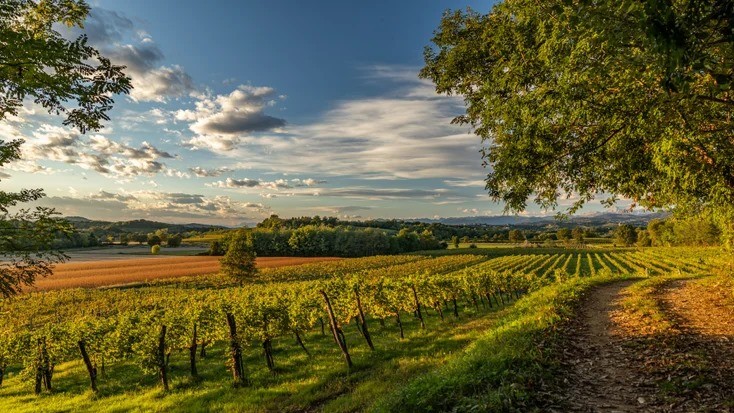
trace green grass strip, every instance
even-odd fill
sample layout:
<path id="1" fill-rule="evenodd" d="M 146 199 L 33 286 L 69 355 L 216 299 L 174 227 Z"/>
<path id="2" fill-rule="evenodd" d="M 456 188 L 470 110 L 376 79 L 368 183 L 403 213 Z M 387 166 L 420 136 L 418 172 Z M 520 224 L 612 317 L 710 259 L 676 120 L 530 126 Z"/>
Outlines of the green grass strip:
<path id="1" fill-rule="evenodd" d="M 587 278 L 574 278 L 566 282 L 547 286 L 519 300 L 498 323 L 497 327 L 490 330 L 444 366 L 428 374 L 421 376 L 374 405 L 373 411 L 388 412 L 418 411 L 425 412 L 458 411 L 528 411 L 540 405 L 535 391 L 545 381 L 551 380 L 556 367 L 556 357 L 551 349 L 558 338 L 555 333 L 557 325 L 571 317 L 577 304 L 585 291 L 594 286 L 627 278 L 622 276 L 607 276 Z"/>

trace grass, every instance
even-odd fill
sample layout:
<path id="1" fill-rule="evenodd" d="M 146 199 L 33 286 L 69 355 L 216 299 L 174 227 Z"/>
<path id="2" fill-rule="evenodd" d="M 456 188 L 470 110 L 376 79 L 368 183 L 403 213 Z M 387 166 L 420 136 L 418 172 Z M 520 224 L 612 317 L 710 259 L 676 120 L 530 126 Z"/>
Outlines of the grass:
<path id="1" fill-rule="evenodd" d="M 622 277 L 598 277 L 594 278 L 576 278 L 566 282 L 545 287 L 521 299 L 498 322 L 497 327 L 489 330 L 457 356 L 444 366 L 412 381 L 395 393 L 380 401 L 373 410 L 380 412 L 421 411 L 527 411 L 539 408 L 543 402 L 537 392 L 545 381 L 551 380 L 553 373 L 557 368 L 553 351 L 553 347 L 557 340 L 555 328 L 570 317 L 584 292 L 594 286 L 620 279 Z"/>
<path id="2" fill-rule="evenodd" d="M 427 320 L 427 329 L 423 331 L 412 317 L 403 315 L 406 339 L 400 341 L 397 327 L 389 320 L 383 328 L 374 320 L 370 326 L 377 351 L 371 352 L 353 325 L 345 326 L 345 332 L 355 367 L 349 372 L 330 335 L 322 336 L 319 331 L 310 332 L 303 337 L 313 357 L 307 357 L 291 337 L 281 337 L 274 342 L 277 371 L 274 375 L 268 371 L 257 343 L 250 345 L 245 362 L 247 374 L 254 384 L 249 388 L 234 389 L 231 385 L 231 376 L 226 367 L 226 349 L 220 346 L 211 349 L 207 358 L 199 362 L 200 380 L 189 379 L 187 354 L 183 351 L 173 354 L 171 358 L 172 391 L 165 395 L 154 377 L 145 375 L 133 362 L 120 362 L 108 367 L 107 376 L 99 381 L 100 393 L 94 396 L 88 389 L 86 371 L 81 362 L 70 362 L 57 366 L 54 379 L 55 393 L 38 396 L 32 395 L 32 382 L 22 379 L 13 371 L 0 389 L 0 411 L 25 412 L 73 412 L 171 411 L 175 412 L 220 411 L 275 411 L 288 412 L 316 409 L 328 412 L 347 412 L 369 408 L 373 402 L 420 374 L 428 373 L 446 363 L 484 332 L 491 328 L 506 310 L 478 310 L 465 306 L 458 319 L 448 317 L 442 322 L 432 310 Z"/>

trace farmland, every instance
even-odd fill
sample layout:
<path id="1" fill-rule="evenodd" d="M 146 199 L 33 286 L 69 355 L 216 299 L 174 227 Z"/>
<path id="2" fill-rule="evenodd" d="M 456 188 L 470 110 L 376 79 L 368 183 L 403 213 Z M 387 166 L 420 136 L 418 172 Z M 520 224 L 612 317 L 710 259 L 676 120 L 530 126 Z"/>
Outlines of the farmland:
<path id="1" fill-rule="evenodd" d="M 156 256 L 149 256 L 145 258 L 119 258 L 112 260 L 98 260 L 79 262 L 72 262 L 56 265 L 53 275 L 39 280 L 31 290 L 36 291 L 83 287 L 95 287 L 145 282 L 156 280 L 180 277 L 210 275 L 218 272 L 220 268 L 219 257 L 201 256 L 197 257 L 191 256 L 174 257 Z M 303 257 L 262 257 L 257 259 L 258 269 L 304 264 L 304 263 L 336 260 L 339 258 L 319 257 L 315 258 Z"/>
<path id="2" fill-rule="evenodd" d="M 716 249 L 675 248 L 562 250 L 558 249 L 495 248 L 464 254 L 381 256 L 262 269 L 260 278 L 242 287 L 216 275 L 185 277 L 131 289 L 71 289 L 26 294 L 2 306 L 4 333 L 0 346 L 7 368 L 0 394 L 0 408 L 7 411 L 68 410 L 118 411 L 134 408 L 197 411 L 217 410 L 296 411 L 319 408 L 328 411 L 351 411 L 356 409 L 401 410 L 396 407 L 413 404 L 416 410 L 443 402 L 417 390 L 429 383 L 447 404 L 453 400 L 440 392 L 450 381 L 432 379 L 431 372 L 444 364 L 455 365 L 458 355 L 494 341 L 489 335 L 501 333 L 503 325 L 514 325 L 528 312 L 569 302 L 579 291 L 616 278 L 708 274 L 720 263 Z M 90 374 L 82 361 L 77 342 L 83 340 L 95 370 L 95 392 L 89 390 Z M 38 367 L 50 369 L 48 383 L 54 395 L 31 399 L 35 386 L 45 386 L 45 376 L 35 376 Z M 475 376 L 456 368 L 455 374 L 468 380 Z M 538 307 L 536 302 L 550 299 L 556 305 Z M 410 383 L 396 394 L 396 383 Z M 141 261 L 153 265 L 169 258 Z M 232 337 L 232 325 L 237 327 L 236 341 Z M 44 358 L 36 358 L 40 343 Z"/>

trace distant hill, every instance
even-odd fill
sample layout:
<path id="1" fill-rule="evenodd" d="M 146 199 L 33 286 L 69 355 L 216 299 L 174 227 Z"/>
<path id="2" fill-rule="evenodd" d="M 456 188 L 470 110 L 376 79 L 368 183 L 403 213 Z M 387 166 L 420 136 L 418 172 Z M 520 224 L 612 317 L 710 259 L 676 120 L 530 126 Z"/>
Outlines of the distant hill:
<path id="1" fill-rule="evenodd" d="M 664 212 L 646 213 L 634 213 L 604 212 L 591 214 L 571 216 L 566 219 L 559 221 L 553 216 L 519 216 L 515 215 L 495 216 L 455 217 L 431 219 L 430 218 L 416 219 L 415 221 L 427 223 L 440 223 L 448 225 L 468 225 L 501 226 L 534 227 L 574 225 L 591 226 L 597 227 L 602 226 L 616 225 L 621 223 L 625 223 L 633 225 L 646 225 L 651 219 L 659 219 L 667 217 L 669 214 Z"/>
<path id="2" fill-rule="evenodd" d="M 65 218 L 79 230 L 84 231 L 99 231 L 109 233 L 131 233 L 138 232 L 147 233 L 166 228 L 172 233 L 178 233 L 192 231 L 207 231 L 221 229 L 225 229 L 228 227 L 196 223 L 178 224 L 173 224 L 141 219 L 137 220 L 112 222 L 111 221 L 91 220 L 83 217 L 75 216 L 71 216 Z"/>

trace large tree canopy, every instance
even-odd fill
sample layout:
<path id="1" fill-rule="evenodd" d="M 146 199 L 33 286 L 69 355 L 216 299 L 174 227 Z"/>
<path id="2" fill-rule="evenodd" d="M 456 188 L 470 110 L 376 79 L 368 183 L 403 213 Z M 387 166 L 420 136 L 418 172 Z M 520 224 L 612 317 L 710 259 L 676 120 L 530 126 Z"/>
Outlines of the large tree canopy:
<path id="1" fill-rule="evenodd" d="M 131 87 L 130 80 L 122 71 L 123 67 L 113 65 L 96 50 L 87 45 L 85 35 L 73 40 L 64 39 L 53 27 L 58 24 L 81 27 L 89 11 L 88 5 L 82 0 L 0 0 L 0 122 L 10 115 L 17 115 L 20 108 L 31 100 L 52 113 L 65 115 L 64 124 L 76 127 L 82 132 L 100 129 L 102 120 L 107 120 L 115 94 L 128 93 Z M 36 200 L 44 196 L 41 189 L 28 189 L 17 193 L 0 191 L 0 297 L 8 297 L 18 293 L 24 286 L 31 285 L 37 277 L 50 274 L 54 263 L 65 260 L 65 254 L 51 249 L 53 238 L 60 233 L 70 231 L 69 224 L 57 218 L 54 209 L 43 208 L 10 210 L 20 204 Z M 0 166 L 19 159 L 22 140 L 7 141 L 0 138 Z"/>
<path id="2" fill-rule="evenodd" d="M 570 195 L 580 196 L 570 209 L 571 213 L 600 193 L 626 197 L 645 207 L 729 207 L 734 201 L 734 94 L 734 0 L 508 0 L 494 6 L 489 14 L 483 15 L 470 10 L 445 13 L 433 39 L 434 47 L 427 47 L 422 77 L 433 80 L 439 93 L 464 95 L 468 111 L 454 122 L 471 124 L 485 143 L 483 154 L 489 170 L 486 187 L 493 199 L 504 201 L 511 212 L 525 209 L 530 198 L 546 209 L 558 207 L 558 200 Z"/>
<path id="3" fill-rule="evenodd" d="M 67 40 L 54 29 L 54 25 L 77 26 L 81 27 L 89 11 L 88 5 L 83 0 L 1 0 L 0 5 L 0 120 L 11 114 L 15 115 L 28 96 L 52 113 L 66 113 L 65 125 L 75 126 L 82 132 L 100 129 L 102 120 L 108 120 L 107 112 L 112 108 L 113 94 L 128 93 L 131 87 L 130 80 L 122 71 L 123 67 L 114 65 L 94 48 L 88 45 L 86 36 L 80 36 L 73 40 Z M 67 106 L 70 101 L 74 106 Z"/>

